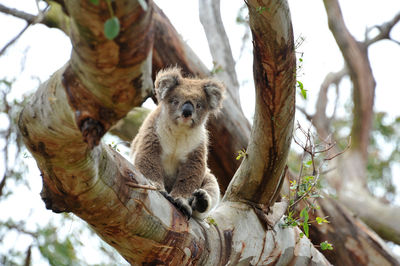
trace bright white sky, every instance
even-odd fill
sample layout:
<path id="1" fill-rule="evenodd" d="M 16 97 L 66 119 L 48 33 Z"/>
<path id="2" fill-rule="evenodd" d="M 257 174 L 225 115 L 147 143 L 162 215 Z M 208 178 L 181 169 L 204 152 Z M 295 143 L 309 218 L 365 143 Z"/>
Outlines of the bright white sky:
<path id="1" fill-rule="evenodd" d="M 37 25 L 30 28 L 15 45 L 9 48 L 5 56 L 0 57 L 0 77 L 17 78 L 15 84 L 16 97 L 36 88 L 39 80 L 44 81 L 69 59 L 71 48 L 69 39 L 60 31 Z M 300 79 L 308 91 L 309 99 L 307 103 L 298 98 L 298 104 L 306 106 L 307 110 L 313 112 L 319 86 L 328 72 L 341 70 L 343 63 L 342 57 L 331 34 L 328 30 L 325 12 L 322 1 L 289 0 L 295 33 L 295 39 L 300 36 L 306 38 L 299 51 L 304 52 L 303 74 Z M 398 104 L 400 96 L 399 74 L 400 66 L 400 46 L 391 42 L 383 41 L 371 47 L 369 51 L 374 74 L 377 82 L 375 110 L 389 112 L 392 118 L 400 115 Z M 208 67 L 212 68 L 212 61 L 204 33 L 198 18 L 198 3 L 194 0 L 156 0 L 157 4 L 162 8 L 183 37 Z M 360 40 L 364 38 L 365 28 L 390 20 L 400 9 L 400 0 L 382 0 L 378 2 L 373 0 L 348 0 L 341 3 L 346 22 L 352 34 Z M 41 188 L 40 176 L 34 163 L 31 163 L 29 172 L 31 189 L 18 188 L 19 193 L 0 205 L 0 220 L 4 221 L 11 212 L 14 219 L 25 220 L 29 214 L 32 225 L 43 220 L 43 217 L 55 217 L 45 209 L 39 195 Z M 248 48 L 235 66 L 242 86 L 241 91 L 243 108 L 246 115 L 251 118 L 254 107 L 254 90 L 252 86 L 252 51 Z M 237 12 L 243 1 L 221 0 L 221 8 L 223 19 L 231 44 L 234 58 L 238 58 L 244 29 L 235 23 Z M 24 21 L 0 14 L 0 49 L 26 25 Z M 1 4 L 36 14 L 35 0 L 0 0 Z M 350 87 L 348 82 L 344 82 L 340 92 L 343 100 L 350 96 Z M 392 33 L 393 38 L 400 41 L 400 28 L 398 25 Z M 395 180 L 400 188 L 400 171 L 398 166 L 394 171 Z M 4 240 L 10 243 L 23 242 L 19 237 L 15 236 Z M 0 115 L 0 129 L 6 121 Z M 73 231 L 74 224 L 70 224 L 68 229 L 66 233 Z M 0 174 L 4 168 L 0 164 Z M 36 208 L 31 212 L 32 204 Z M 22 62 L 26 67 L 21 69 Z M 5 144 L 0 142 L 0 147 Z"/>

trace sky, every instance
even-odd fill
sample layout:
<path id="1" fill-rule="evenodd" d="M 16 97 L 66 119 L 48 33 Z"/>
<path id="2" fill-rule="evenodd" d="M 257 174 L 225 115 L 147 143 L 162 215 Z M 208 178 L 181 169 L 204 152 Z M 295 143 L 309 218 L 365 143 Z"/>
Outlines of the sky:
<path id="1" fill-rule="evenodd" d="M 343 59 L 329 30 L 322 1 L 310 0 L 289 0 L 294 30 L 295 39 L 305 38 L 298 51 L 303 53 L 303 65 L 300 78 L 308 92 L 309 99 L 305 102 L 298 97 L 298 104 L 304 106 L 309 112 L 313 112 L 319 87 L 327 73 L 340 70 L 343 66 Z M 40 25 L 36 25 L 29 28 L 17 42 L 7 50 L 7 54 L 0 58 L 0 77 L 17 78 L 14 84 L 17 93 L 12 97 L 18 97 L 36 88 L 40 81 L 44 81 L 53 73 L 68 61 L 71 51 L 70 41 L 61 31 Z M 387 41 L 382 41 L 372 46 L 369 51 L 371 63 L 377 84 L 375 110 L 388 112 L 391 119 L 400 115 L 398 104 L 400 97 L 400 45 Z M 242 105 L 246 116 L 251 119 L 254 109 L 254 92 L 252 80 L 252 51 L 249 43 L 241 57 L 239 58 L 244 28 L 235 23 L 238 11 L 244 1 L 221 0 L 222 16 L 231 45 L 241 88 L 240 92 Z M 211 70 L 212 61 L 203 29 L 198 18 L 198 2 L 193 0 L 160 0 L 155 1 L 164 11 L 183 38 Z M 383 0 L 379 1 L 367 0 L 340 0 L 346 24 L 353 35 L 359 40 L 363 39 L 367 27 L 371 27 L 391 19 L 395 13 L 400 11 L 400 0 Z M 29 164 L 30 188 L 18 188 L 19 192 L 9 203 L 18 212 L 13 212 L 14 218 L 25 219 L 29 213 L 33 221 L 39 221 L 43 217 L 53 217 L 51 213 L 45 209 L 39 195 L 41 188 L 41 181 L 35 164 L 32 160 Z M 0 13 L 0 46 L 1 48 L 25 26 L 25 22 Z M 35 14 L 37 10 L 34 0 L 0 0 L 1 4 Z M 350 83 L 345 80 L 341 87 L 340 98 L 343 102 L 350 96 Z M 398 166 L 393 169 L 398 187 L 400 187 L 400 170 Z M 398 25 L 393 32 L 392 37 L 400 41 L 400 28 Z M 0 204 L 0 220 L 4 220 L 7 212 L 1 211 L 5 206 Z M 0 129 L 6 121 L 0 116 Z M 72 223 L 67 231 L 72 229 L 78 223 Z M 35 211 L 31 212 L 31 205 L 36 206 Z M 20 199 L 20 195 L 24 195 L 24 203 Z M 295 118 L 304 121 L 300 115 Z M 0 164 L 0 174 L 4 169 Z M 332 92 L 329 97 L 335 97 Z M 23 62 L 24 68 L 20 68 Z"/>

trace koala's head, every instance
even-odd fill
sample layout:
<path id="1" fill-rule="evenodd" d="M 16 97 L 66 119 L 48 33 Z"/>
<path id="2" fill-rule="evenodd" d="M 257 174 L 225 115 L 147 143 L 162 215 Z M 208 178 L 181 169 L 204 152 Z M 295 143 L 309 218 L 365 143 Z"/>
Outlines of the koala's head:
<path id="1" fill-rule="evenodd" d="M 172 122 L 176 125 L 188 126 L 192 128 L 204 123 L 210 113 L 216 114 L 221 109 L 225 88 L 223 84 L 214 80 L 204 79 L 195 79 L 182 77 L 180 69 L 176 68 L 172 68 L 170 69 L 162 70 L 157 75 L 155 83 L 155 91 L 158 102 L 162 105 L 163 111 L 167 111 Z"/>

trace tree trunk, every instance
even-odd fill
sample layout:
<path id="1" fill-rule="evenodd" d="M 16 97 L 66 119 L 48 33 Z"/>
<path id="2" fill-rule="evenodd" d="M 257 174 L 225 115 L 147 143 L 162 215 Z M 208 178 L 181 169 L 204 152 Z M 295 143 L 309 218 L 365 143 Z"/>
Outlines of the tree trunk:
<path id="1" fill-rule="evenodd" d="M 212 220 L 208 223 L 192 219 L 188 221 L 159 193 L 149 188 L 147 180 L 133 166 L 100 140 L 104 133 L 134 106 L 140 104 L 150 88 L 150 66 L 153 26 L 153 6 L 150 1 L 145 11 L 137 1 L 113 1 L 112 10 L 120 20 L 121 31 L 116 39 L 112 41 L 105 39 L 102 33 L 103 22 L 110 16 L 106 4 L 102 0 L 98 7 L 89 1 L 66 1 L 66 10 L 71 17 L 70 34 L 74 49 L 70 62 L 39 88 L 20 116 L 19 127 L 27 146 L 36 160 L 41 171 L 44 184 L 42 194 L 47 207 L 56 212 L 71 211 L 86 221 L 104 240 L 117 249 L 127 261 L 133 264 L 210 265 L 266 264 L 273 263 L 284 265 L 290 263 L 328 265 L 327 261 L 306 238 L 301 238 L 297 228 L 282 229 L 280 225 L 280 215 L 269 220 L 275 230 L 268 230 L 260 220 L 260 214 L 254 212 L 254 206 L 243 201 L 272 205 L 282 177 L 290 141 L 294 109 L 294 76 L 282 77 L 282 72 L 292 73 L 294 69 L 294 53 L 289 10 L 286 1 L 262 4 L 273 10 L 259 15 L 255 10 L 261 3 L 254 1 L 248 1 L 257 58 L 254 67 L 258 100 L 255 125 L 250 143 L 259 143 L 258 147 L 250 145 L 243 169 L 238 172 L 225 199 L 212 214 Z M 241 185 L 247 178 L 257 197 L 251 197 L 251 190 Z M 268 39 L 277 40 L 268 45 L 269 52 L 262 49 Z M 264 150 L 270 151 L 264 162 L 256 158 L 263 155 Z M 248 167 L 250 163 L 257 164 L 253 171 Z M 259 112 L 265 112 L 274 117 L 266 116 Z"/>

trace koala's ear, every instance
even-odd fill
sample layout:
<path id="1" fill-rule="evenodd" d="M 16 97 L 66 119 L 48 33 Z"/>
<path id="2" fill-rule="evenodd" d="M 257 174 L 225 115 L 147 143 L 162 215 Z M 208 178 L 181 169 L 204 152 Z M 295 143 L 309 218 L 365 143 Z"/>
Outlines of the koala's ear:
<path id="1" fill-rule="evenodd" d="M 204 85 L 204 90 L 206 94 L 207 98 L 208 105 L 211 112 L 218 113 L 222 106 L 222 104 L 224 97 L 225 91 L 225 87 L 222 83 L 215 81 L 207 81 Z"/>
<path id="2" fill-rule="evenodd" d="M 164 99 L 167 92 L 169 90 L 175 87 L 180 83 L 182 78 L 181 74 L 181 70 L 178 68 L 170 68 L 163 70 L 159 71 L 156 77 L 155 84 L 155 93 L 158 101 Z"/>

